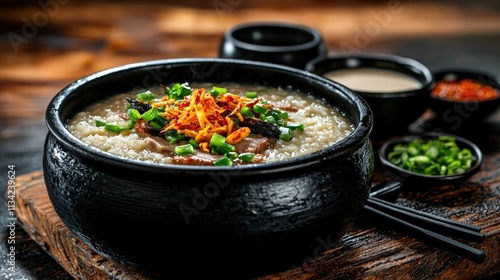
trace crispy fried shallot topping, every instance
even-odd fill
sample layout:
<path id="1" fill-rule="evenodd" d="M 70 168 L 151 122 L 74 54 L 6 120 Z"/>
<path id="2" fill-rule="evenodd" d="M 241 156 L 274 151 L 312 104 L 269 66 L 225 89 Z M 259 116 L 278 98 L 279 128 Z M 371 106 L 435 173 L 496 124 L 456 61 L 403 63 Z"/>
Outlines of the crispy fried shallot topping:
<path id="1" fill-rule="evenodd" d="M 203 88 L 193 90 L 190 96 L 186 96 L 181 100 L 176 100 L 165 97 L 161 101 L 151 104 L 155 108 L 164 107 L 163 117 L 171 121 L 163 128 L 162 133 L 170 130 L 174 130 L 196 140 L 201 147 L 209 146 L 201 143 L 208 143 L 214 133 L 227 137 L 228 144 L 236 144 L 248 136 L 251 132 L 249 128 L 245 127 L 238 128 L 234 121 L 235 117 L 242 122 L 244 119 L 240 112 L 242 107 L 255 104 L 255 100 L 228 93 L 219 95 L 217 99 Z"/>

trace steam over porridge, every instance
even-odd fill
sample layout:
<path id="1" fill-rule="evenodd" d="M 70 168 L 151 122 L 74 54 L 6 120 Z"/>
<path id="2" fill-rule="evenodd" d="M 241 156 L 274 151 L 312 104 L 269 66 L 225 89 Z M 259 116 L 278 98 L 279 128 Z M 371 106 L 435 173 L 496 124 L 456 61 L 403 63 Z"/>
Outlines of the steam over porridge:
<path id="1" fill-rule="evenodd" d="M 351 134 L 354 128 L 350 120 L 335 108 L 312 96 L 285 89 L 235 84 L 197 84 L 178 83 L 165 87 L 160 87 L 150 90 L 118 94 L 100 102 L 89 106 L 68 121 L 67 127 L 71 133 L 86 143 L 112 154 L 132 159 L 164 164 L 209 165 L 222 166 L 280 161 L 316 152 L 334 144 Z"/>

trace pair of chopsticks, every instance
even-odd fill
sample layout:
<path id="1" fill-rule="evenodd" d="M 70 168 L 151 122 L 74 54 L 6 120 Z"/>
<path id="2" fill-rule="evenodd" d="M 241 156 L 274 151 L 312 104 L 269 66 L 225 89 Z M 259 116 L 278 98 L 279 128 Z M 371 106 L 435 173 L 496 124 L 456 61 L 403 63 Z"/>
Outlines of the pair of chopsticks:
<path id="1" fill-rule="evenodd" d="M 485 253 L 482 251 L 450 238 L 445 235 L 478 243 L 484 241 L 485 235 L 480 232 L 481 228 L 448 219 L 392 203 L 379 198 L 384 196 L 399 189 L 400 183 L 389 182 L 386 187 L 371 193 L 363 209 L 373 216 L 391 224 L 394 228 L 403 230 L 427 243 L 441 248 L 480 264 L 485 261 Z"/>

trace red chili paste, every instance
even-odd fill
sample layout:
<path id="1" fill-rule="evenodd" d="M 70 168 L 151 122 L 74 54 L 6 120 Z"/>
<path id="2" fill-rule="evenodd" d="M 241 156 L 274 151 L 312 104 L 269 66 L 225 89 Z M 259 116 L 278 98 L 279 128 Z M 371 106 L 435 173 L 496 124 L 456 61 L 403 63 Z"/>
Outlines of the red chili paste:
<path id="1" fill-rule="evenodd" d="M 454 101 L 483 101 L 493 99 L 498 97 L 499 93 L 496 89 L 492 87 L 471 79 L 463 79 L 459 81 L 438 81 L 431 94 L 434 97 Z"/>

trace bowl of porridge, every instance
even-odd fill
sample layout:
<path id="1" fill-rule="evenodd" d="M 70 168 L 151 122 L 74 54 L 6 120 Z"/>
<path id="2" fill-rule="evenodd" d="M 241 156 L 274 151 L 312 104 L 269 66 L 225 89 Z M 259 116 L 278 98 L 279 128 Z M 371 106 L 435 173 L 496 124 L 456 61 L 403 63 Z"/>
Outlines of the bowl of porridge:
<path id="1" fill-rule="evenodd" d="M 196 274 L 221 276 L 220 264 L 224 264 L 224 272 L 236 275 L 253 275 L 299 264 L 314 254 L 318 236 L 323 236 L 333 243 L 339 240 L 352 226 L 367 199 L 373 173 L 373 152 L 369 138 L 372 126 L 372 114 L 366 103 L 349 89 L 323 77 L 295 68 L 262 62 L 214 58 L 188 58 L 150 61 L 116 67 L 82 77 L 61 90 L 49 103 L 46 114 L 46 121 L 49 131 L 46 139 L 43 166 L 46 186 L 53 206 L 63 222 L 77 237 L 102 256 L 118 262 L 173 274 Z M 187 262 L 194 268 L 188 271 L 181 270 Z"/>

